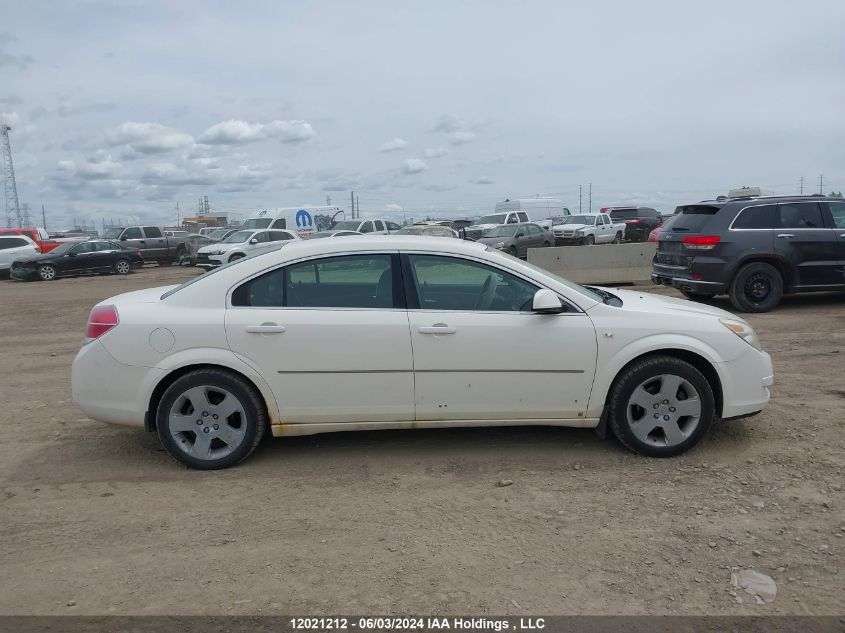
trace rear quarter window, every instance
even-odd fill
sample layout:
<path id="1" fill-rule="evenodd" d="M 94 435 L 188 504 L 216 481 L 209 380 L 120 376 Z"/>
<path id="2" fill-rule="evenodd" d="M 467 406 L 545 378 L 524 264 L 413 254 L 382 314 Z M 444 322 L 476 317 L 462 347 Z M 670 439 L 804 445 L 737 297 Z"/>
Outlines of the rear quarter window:
<path id="1" fill-rule="evenodd" d="M 23 246 L 27 246 L 29 243 L 25 239 L 19 238 L 2 238 L 0 241 L 0 250 L 4 250 Z"/>
<path id="2" fill-rule="evenodd" d="M 736 229 L 772 229 L 774 225 L 776 205 L 761 205 L 743 208 L 734 220 L 731 228 Z"/>
<path id="3" fill-rule="evenodd" d="M 687 205 L 682 207 L 678 216 L 672 223 L 671 228 L 674 231 L 691 232 L 700 232 L 710 220 L 720 211 L 720 207 L 709 205 Z"/>

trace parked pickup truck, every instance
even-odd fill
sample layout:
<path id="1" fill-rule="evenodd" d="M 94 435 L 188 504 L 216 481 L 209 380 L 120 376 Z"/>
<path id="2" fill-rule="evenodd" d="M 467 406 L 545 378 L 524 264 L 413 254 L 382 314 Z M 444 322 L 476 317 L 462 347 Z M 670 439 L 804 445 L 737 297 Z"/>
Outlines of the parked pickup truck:
<path id="1" fill-rule="evenodd" d="M 129 226 L 127 227 L 115 227 L 106 229 L 102 237 L 108 240 L 118 241 L 124 245 L 130 245 L 137 248 L 145 262 L 156 261 L 161 265 L 178 262 L 187 254 L 186 237 L 171 237 L 165 236 L 163 231 L 160 227 L 152 226 Z"/>
<path id="2" fill-rule="evenodd" d="M 60 245 L 60 242 L 50 238 L 44 228 L 5 228 L 0 230 L 0 235 L 22 235 L 28 237 L 34 242 L 41 253 L 47 253 Z"/>
<path id="3" fill-rule="evenodd" d="M 590 245 L 600 243 L 620 243 L 625 233 L 625 224 L 621 222 L 614 223 L 608 214 L 591 214 L 589 215 L 573 215 L 568 217 L 560 224 L 554 226 L 553 230 L 556 245 L 586 244 Z"/>

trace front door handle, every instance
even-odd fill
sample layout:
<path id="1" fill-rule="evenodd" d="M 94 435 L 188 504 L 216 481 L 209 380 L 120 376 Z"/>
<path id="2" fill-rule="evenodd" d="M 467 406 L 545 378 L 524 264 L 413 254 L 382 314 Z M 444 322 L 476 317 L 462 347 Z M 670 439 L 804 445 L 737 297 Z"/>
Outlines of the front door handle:
<path id="1" fill-rule="evenodd" d="M 443 335 L 449 335 L 457 333 L 455 328 L 442 323 L 438 323 L 428 327 L 423 326 L 418 328 L 418 332 L 422 334 Z"/>
<path id="2" fill-rule="evenodd" d="M 780 233 L 782 234 L 777 234 L 777 237 L 780 238 L 789 238 L 794 237 L 794 234 L 784 233 Z"/>
<path id="3" fill-rule="evenodd" d="M 268 322 L 258 325 L 247 326 L 246 330 L 248 333 L 267 334 L 277 334 L 286 332 L 286 328 L 277 324 Z"/>

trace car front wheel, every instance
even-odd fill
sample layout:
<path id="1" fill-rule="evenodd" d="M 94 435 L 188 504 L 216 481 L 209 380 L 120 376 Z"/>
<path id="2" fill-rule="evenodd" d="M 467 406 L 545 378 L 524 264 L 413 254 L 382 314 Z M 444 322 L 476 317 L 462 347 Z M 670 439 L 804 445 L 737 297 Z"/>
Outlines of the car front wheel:
<path id="1" fill-rule="evenodd" d="M 190 468 L 208 470 L 227 468 L 240 462 L 252 453 L 262 438 L 267 425 L 267 416 L 262 400 L 252 385 L 241 377 L 228 371 L 213 369 L 199 369 L 186 374 L 172 383 L 164 393 L 157 408 L 156 423 L 158 435 L 164 447 L 172 457 Z"/>
<path id="2" fill-rule="evenodd" d="M 652 457 L 667 457 L 680 454 L 692 447 L 704 436 L 716 415 L 713 391 L 706 379 L 694 366 L 677 358 L 666 356 L 654 356 L 634 363 L 619 376 L 612 389 L 609 401 L 608 422 L 612 431 L 622 444 L 637 453 Z"/>
<path id="3" fill-rule="evenodd" d="M 51 265 L 43 265 L 38 268 L 38 274 L 40 279 L 44 281 L 48 281 L 56 279 L 56 269 Z"/>
<path id="4" fill-rule="evenodd" d="M 131 271 L 131 265 L 129 261 L 124 259 L 121 259 L 116 262 L 114 266 L 114 270 L 116 274 L 125 275 L 129 274 Z"/>

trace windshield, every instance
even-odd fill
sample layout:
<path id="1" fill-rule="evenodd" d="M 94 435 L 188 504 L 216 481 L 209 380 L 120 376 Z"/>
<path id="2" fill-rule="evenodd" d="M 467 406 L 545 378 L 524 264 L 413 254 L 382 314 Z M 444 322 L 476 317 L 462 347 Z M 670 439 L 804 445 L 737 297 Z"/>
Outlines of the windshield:
<path id="1" fill-rule="evenodd" d="M 215 239 L 222 239 L 229 231 L 229 229 L 223 228 L 224 229 L 219 229 L 209 232 L 208 236 Z"/>
<path id="2" fill-rule="evenodd" d="M 611 219 L 615 220 L 620 219 L 624 220 L 629 219 L 638 218 L 638 213 L 637 209 L 614 209 L 609 212 Z"/>
<path id="3" fill-rule="evenodd" d="M 564 220 L 562 224 L 581 224 L 590 225 L 594 224 L 595 215 L 573 215 L 575 216 L 570 216 Z"/>
<path id="4" fill-rule="evenodd" d="M 124 229 L 120 227 L 116 227 L 114 228 L 109 228 L 104 231 L 102 237 L 106 239 L 116 239 L 120 236 Z"/>
<path id="5" fill-rule="evenodd" d="M 245 230 L 241 230 L 234 233 L 224 240 L 223 243 L 244 243 L 253 235 L 253 231 Z"/>
<path id="6" fill-rule="evenodd" d="M 237 258 L 227 263 L 212 269 L 204 273 L 200 273 L 196 276 L 178 286 L 167 291 L 159 298 L 163 300 L 184 288 L 209 277 L 221 271 L 251 259 L 277 253 L 278 249 L 268 251 L 261 248 L 258 252 L 252 252 L 241 258 Z"/>
<path id="7" fill-rule="evenodd" d="M 484 237 L 509 237 L 513 236 L 517 229 L 517 225 L 503 225 L 490 229 L 484 233 Z"/>
<path id="8" fill-rule="evenodd" d="M 351 230 L 356 231 L 360 223 L 360 220 L 341 220 L 334 223 L 331 228 L 334 230 Z"/>
<path id="9" fill-rule="evenodd" d="M 243 226 L 244 229 L 261 229 L 268 228 L 272 222 L 272 218 L 251 218 L 244 221 Z"/>
<path id="10" fill-rule="evenodd" d="M 396 230 L 396 234 L 401 235 L 422 235 L 424 230 L 423 227 L 404 227 L 397 231 Z"/>
<path id="11" fill-rule="evenodd" d="M 529 268 L 534 271 L 551 278 L 571 289 L 580 293 L 597 302 L 603 302 L 603 297 L 599 294 L 582 285 L 576 284 L 547 270 L 508 254 L 497 249 L 488 249 L 488 252 L 507 259 L 517 262 L 521 265 Z"/>
<path id="12" fill-rule="evenodd" d="M 499 214 L 494 214 L 483 216 L 474 223 L 478 225 L 485 224 L 504 224 L 507 214 L 501 213 Z"/>

